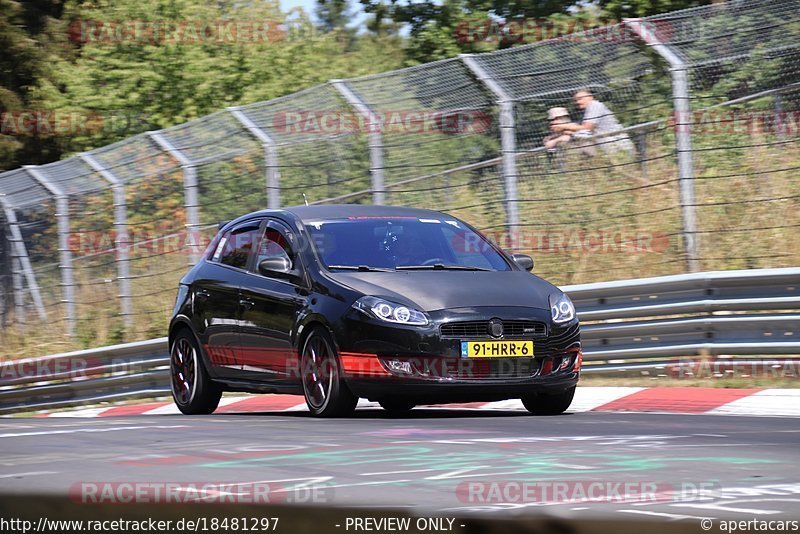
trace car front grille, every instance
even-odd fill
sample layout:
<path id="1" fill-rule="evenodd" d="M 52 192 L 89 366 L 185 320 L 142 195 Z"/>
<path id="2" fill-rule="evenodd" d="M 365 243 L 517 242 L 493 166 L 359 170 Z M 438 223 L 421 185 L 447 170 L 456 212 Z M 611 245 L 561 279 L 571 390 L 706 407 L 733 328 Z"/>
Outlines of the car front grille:
<path id="1" fill-rule="evenodd" d="M 461 321 L 443 324 L 440 328 L 440 334 L 442 338 L 453 338 L 457 339 L 476 338 L 491 338 L 489 331 L 489 321 Z M 545 324 L 537 321 L 517 320 L 503 321 L 504 331 L 504 338 L 538 338 L 547 336 L 547 328 Z"/>

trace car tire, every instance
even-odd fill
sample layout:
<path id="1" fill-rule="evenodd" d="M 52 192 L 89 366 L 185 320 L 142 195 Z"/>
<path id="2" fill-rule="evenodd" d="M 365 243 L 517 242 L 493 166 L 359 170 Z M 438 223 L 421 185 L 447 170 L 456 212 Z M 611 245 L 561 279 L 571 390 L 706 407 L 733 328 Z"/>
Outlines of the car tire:
<path id="1" fill-rule="evenodd" d="M 531 414 L 538 415 L 559 415 L 565 412 L 571 404 L 575 394 L 576 386 L 575 386 L 556 394 L 533 394 L 522 397 L 522 402 L 524 406 Z"/>
<path id="2" fill-rule="evenodd" d="M 386 398 L 378 401 L 379 404 L 383 409 L 391 414 L 402 414 L 410 412 L 417 405 L 412 402 L 401 399 L 393 398 Z"/>
<path id="3" fill-rule="evenodd" d="M 303 390 L 306 403 L 312 415 L 321 418 L 350 416 L 357 405 L 358 399 L 350 390 L 342 378 L 341 368 L 335 345 L 329 333 L 323 327 L 317 327 L 309 333 L 303 344 L 300 361 Z"/>
<path id="4" fill-rule="evenodd" d="M 182 329 L 174 338 L 170 351 L 170 378 L 172 395 L 175 403 L 182 413 L 188 415 L 201 415 L 213 413 L 219 404 L 222 393 L 221 387 L 210 379 L 200 355 L 198 343 L 190 331 Z"/>

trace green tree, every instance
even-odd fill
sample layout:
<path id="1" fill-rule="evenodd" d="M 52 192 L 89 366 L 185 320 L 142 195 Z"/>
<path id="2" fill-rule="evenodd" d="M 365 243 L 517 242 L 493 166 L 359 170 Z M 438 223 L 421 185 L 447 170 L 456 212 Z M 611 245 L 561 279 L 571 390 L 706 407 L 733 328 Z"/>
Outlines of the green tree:
<path id="1" fill-rule="evenodd" d="M 47 123 L 27 123 L 33 130 L 29 132 L 20 131 L 26 126 L 21 120 L 22 113 L 43 112 L 47 106 L 48 99 L 58 92 L 58 77 L 51 67 L 57 58 L 65 53 L 64 42 L 57 30 L 57 20 L 62 10 L 62 2 L 18 2 L 11 0 L 0 0 L 0 58 L 0 113 L 3 119 L 0 129 L 0 169 L 9 169 L 24 163 L 40 163 L 58 158 L 61 150 L 61 139 L 46 132 Z"/>
<path id="2" fill-rule="evenodd" d="M 315 13 L 320 22 L 323 29 L 327 31 L 345 28 L 353 15 L 349 0 L 317 0 L 317 4 Z"/>
<path id="3" fill-rule="evenodd" d="M 382 29 L 390 25 L 394 28 L 408 28 L 409 34 L 406 49 L 409 64 L 423 63 L 462 53 L 482 52 L 505 48 L 561 35 L 565 29 L 570 33 L 618 21 L 625 17 L 641 17 L 710 3 L 710 0 L 599 0 L 595 3 L 575 0 L 424 0 L 420 2 L 409 0 L 360 0 L 366 12 L 372 14 L 370 30 Z M 523 21 L 539 30 L 526 35 L 514 34 L 510 23 Z"/>
<path id="4" fill-rule="evenodd" d="M 598 0 L 597 4 L 601 9 L 604 15 L 621 21 L 623 18 L 644 17 L 704 5 L 712 4 L 712 0 Z"/>
<path id="5" fill-rule="evenodd" d="M 80 31 L 87 21 L 114 22 L 131 20 L 148 21 L 214 21 L 225 19 L 242 21 L 284 23 L 285 30 L 276 31 L 268 40 L 223 42 L 160 41 L 105 38 L 103 32 L 84 31 L 76 46 L 76 59 L 61 61 L 56 68 L 65 88 L 58 105 L 74 106 L 106 118 L 121 114 L 130 120 L 118 120 L 129 129 L 103 129 L 75 139 L 71 148 L 76 151 L 101 146 L 142 131 L 167 127 L 218 111 L 224 107 L 269 99 L 288 94 L 331 79 L 389 70 L 402 65 L 403 51 L 395 39 L 365 36 L 354 41 L 347 35 L 338 32 L 322 33 L 316 31 L 308 14 L 296 9 L 290 14 L 281 11 L 276 1 L 241 4 L 226 3 L 210 4 L 201 0 L 173 0 L 166 4 L 158 0 L 119 0 L 111 7 L 97 7 L 72 0 L 68 3 L 64 24 Z"/>

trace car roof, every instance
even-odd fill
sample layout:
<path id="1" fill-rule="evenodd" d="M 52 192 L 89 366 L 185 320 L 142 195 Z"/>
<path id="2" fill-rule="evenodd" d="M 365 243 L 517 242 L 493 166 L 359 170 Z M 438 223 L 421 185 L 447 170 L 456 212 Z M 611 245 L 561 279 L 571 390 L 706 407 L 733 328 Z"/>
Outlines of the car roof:
<path id="1" fill-rule="evenodd" d="M 331 219 L 353 217 L 421 217 L 442 216 L 440 212 L 424 209 L 395 206 L 365 205 L 354 204 L 340 204 L 334 205 L 299 206 L 284 208 L 294 214 L 304 222 L 322 219 Z"/>
<path id="2" fill-rule="evenodd" d="M 417 217 L 426 218 L 443 216 L 441 212 L 431 210 L 394 206 L 365 205 L 355 204 L 337 204 L 333 205 L 292 206 L 273 210 L 264 210 L 248 214 L 238 218 L 234 222 L 257 216 L 266 216 L 290 213 L 305 223 L 312 221 L 331 219 L 338 219 L 350 217 Z"/>

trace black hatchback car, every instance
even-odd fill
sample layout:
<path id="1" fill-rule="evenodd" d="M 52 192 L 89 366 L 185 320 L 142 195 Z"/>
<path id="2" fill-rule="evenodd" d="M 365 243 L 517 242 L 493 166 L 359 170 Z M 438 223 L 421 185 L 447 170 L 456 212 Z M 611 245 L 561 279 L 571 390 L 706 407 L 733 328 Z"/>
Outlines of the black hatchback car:
<path id="1" fill-rule="evenodd" d="M 444 213 L 410 208 L 359 205 L 305 206 L 251 213 L 223 225 L 201 259 L 181 280 L 169 330 L 172 394 L 177 405 L 184 414 L 205 414 L 215 411 L 223 391 L 302 394 L 313 416 L 341 416 L 353 412 L 359 397 L 375 400 L 388 411 L 403 412 L 421 404 L 519 399 L 532 414 L 559 414 L 566 410 L 573 399 L 582 361 L 579 325 L 572 302 L 560 289 L 528 272 L 534 267 L 530 256 L 509 255 L 464 222 Z"/>

